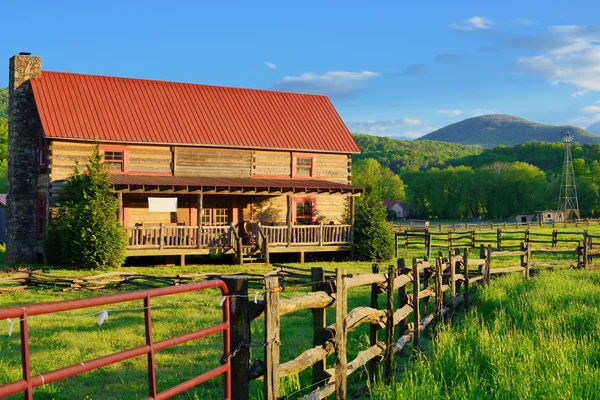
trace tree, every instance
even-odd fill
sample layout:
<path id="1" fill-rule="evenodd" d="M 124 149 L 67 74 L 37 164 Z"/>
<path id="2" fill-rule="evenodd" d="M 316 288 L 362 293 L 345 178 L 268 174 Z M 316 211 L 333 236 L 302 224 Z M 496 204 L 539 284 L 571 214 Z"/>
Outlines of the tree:
<path id="1" fill-rule="evenodd" d="M 381 166 L 376 160 L 368 159 L 355 164 L 353 171 L 353 184 L 364 187 L 364 193 L 356 200 L 355 209 L 355 227 L 354 231 L 355 257 L 360 260 L 371 261 L 381 261 L 390 259 L 393 254 L 393 237 L 387 221 L 387 212 L 383 204 L 384 198 L 399 200 L 404 200 L 404 186 L 400 177 L 387 168 Z"/>
<path id="2" fill-rule="evenodd" d="M 117 219 L 118 201 L 111 192 L 111 186 L 108 180 L 109 175 L 105 168 L 99 151 L 96 146 L 87 166 L 87 172 L 82 173 L 77 166 L 73 173 L 66 181 L 62 192 L 57 203 L 58 212 L 51 221 L 45 245 L 47 262 L 57 262 L 61 264 L 86 268 L 109 267 L 119 266 L 124 262 L 126 255 L 126 236 L 125 229 Z"/>

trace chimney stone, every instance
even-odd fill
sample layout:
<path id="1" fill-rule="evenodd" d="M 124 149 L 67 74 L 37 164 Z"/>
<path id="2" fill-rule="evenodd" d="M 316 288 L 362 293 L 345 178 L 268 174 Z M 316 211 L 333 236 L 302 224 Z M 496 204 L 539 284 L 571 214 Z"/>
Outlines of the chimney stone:
<path id="1" fill-rule="evenodd" d="M 9 62 L 8 164 L 7 229 L 6 263 L 11 264 L 22 264 L 38 262 L 38 246 L 36 222 L 37 176 L 38 172 L 36 154 L 38 136 L 42 134 L 42 126 L 34 99 L 30 79 L 41 76 L 41 57 L 20 54 L 12 57 Z"/>

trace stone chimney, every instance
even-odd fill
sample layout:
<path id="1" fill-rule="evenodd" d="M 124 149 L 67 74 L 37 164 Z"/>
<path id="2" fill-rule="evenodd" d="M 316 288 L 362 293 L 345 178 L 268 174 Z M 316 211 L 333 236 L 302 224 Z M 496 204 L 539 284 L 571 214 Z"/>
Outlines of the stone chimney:
<path id="1" fill-rule="evenodd" d="M 32 89 L 29 79 L 41 76 L 41 57 L 32 56 L 28 53 L 21 53 L 10 58 L 9 65 L 8 167 L 7 230 L 6 262 L 10 264 L 20 264 L 38 262 L 38 245 L 36 227 L 37 170 L 36 153 L 38 135 L 42 132 L 41 123 L 35 103 Z"/>

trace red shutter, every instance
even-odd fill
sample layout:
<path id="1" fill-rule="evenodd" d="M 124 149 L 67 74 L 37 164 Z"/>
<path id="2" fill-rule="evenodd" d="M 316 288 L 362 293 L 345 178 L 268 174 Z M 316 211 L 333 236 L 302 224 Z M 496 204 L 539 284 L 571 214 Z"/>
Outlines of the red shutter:
<path id="1" fill-rule="evenodd" d="M 46 225 L 46 195 L 38 195 L 36 202 L 36 230 L 38 239 L 44 239 L 45 235 Z"/>

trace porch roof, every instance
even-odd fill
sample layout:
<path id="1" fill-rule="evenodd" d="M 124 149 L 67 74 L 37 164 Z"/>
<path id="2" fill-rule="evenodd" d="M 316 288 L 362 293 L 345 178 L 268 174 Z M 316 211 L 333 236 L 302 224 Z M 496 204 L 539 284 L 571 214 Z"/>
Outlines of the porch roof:
<path id="1" fill-rule="evenodd" d="M 295 194 L 317 194 L 324 193 L 357 195 L 363 192 L 363 188 L 355 186 L 316 179 L 270 179 L 236 178 L 192 177 L 113 174 L 109 179 L 115 192 L 134 193 L 188 193 L 221 194 L 256 194 L 260 195 Z"/>

